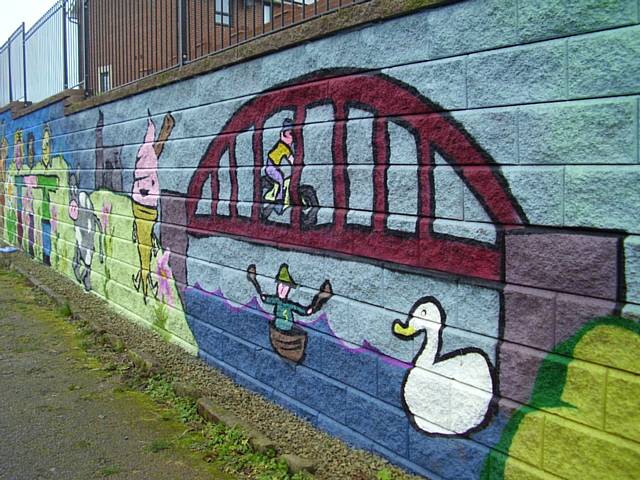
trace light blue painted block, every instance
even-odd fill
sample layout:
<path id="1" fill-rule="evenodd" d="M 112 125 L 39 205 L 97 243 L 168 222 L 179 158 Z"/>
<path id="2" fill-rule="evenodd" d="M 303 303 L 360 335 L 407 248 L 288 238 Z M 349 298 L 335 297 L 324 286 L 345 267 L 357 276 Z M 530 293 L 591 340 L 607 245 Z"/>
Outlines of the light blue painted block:
<path id="1" fill-rule="evenodd" d="M 527 167 L 503 167 L 502 172 L 514 197 L 518 201 L 527 217 L 530 224 L 537 225 L 563 225 L 563 167 L 525 166 Z"/>
<path id="2" fill-rule="evenodd" d="M 518 115 L 520 164 L 593 164 L 604 163 L 608 164 L 637 163 L 637 99 L 617 99 L 609 101 L 583 101 L 528 107 L 521 107 Z"/>
<path id="3" fill-rule="evenodd" d="M 625 239 L 624 244 L 625 267 L 626 287 L 626 299 L 628 302 L 632 302 L 640 304 L 640 236 L 633 235 Z"/>
<path id="4" fill-rule="evenodd" d="M 517 108 L 496 108 L 492 109 L 471 110 L 452 112 L 451 116 L 462 126 L 482 149 L 488 153 L 492 160 L 499 164 L 517 164 L 518 149 Z"/>
<path id="5" fill-rule="evenodd" d="M 609 166 L 605 167 L 591 166 L 567 166 L 566 170 L 565 189 L 565 225 L 586 227 L 620 229 L 633 233 L 640 233 L 640 188 L 640 166 Z"/>
<path id="6" fill-rule="evenodd" d="M 596 30 L 600 30 L 637 23 L 638 11 L 636 2 L 628 0 L 611 0 L 604 2 L 600 0 L 547 0 L 535 2 L 528 1 L 519 3 L 518 14 L 518 24 L 520 31 L 520 38 L 525 41 L 541 40 L 559 36 L 571 35 Z"/>
<path id="7" fill-rule="evenodd" d="M 468 101 L 469 107 L 493 106 L 558 100 L 566 98 L 566 42 L 561 40 L 541 43 L 530 46 L 522 46 L 471 55 L 468 61 Z"/>
<path id="8" fill-rule="evenodd" d="M 568 92 L 570 97 L 584 98 L 588 97 L 637 93 L 640 89 L 640 32 L 640 26 L 633 26 L 571 38 L 568 42 Z"/>
<path id="9" fill-rule="evenodd" d="M 383 70 L 384 73 L 404 82 L 415 88 L 424 96 L 431 101 L 437 104 L 445 110 L 466 108 L 466 80 L 465 57 L 458 57 L 451 59 L 420 63 Z"/>
<path id="10" fill-rule="evenodd" d="M 434 186 L 435 212 L 436 218 L 445 218 L 462 220 L 464 217 L 463 190 L 464 186 L 459 176 L 451 166 L 439 165 L 433 169 Z"/>
<path id="11" fill-rule="evenodd" d="M 428 30 L 430 34 L 430 53 L 433 58 L 452 56 L 458 54 L 494 48 L 517 43 L 518 34 L 517 17 L 517 2 L 513 0 L 471 0 L 441 7 L 429 11 L 428 20 Z"/>

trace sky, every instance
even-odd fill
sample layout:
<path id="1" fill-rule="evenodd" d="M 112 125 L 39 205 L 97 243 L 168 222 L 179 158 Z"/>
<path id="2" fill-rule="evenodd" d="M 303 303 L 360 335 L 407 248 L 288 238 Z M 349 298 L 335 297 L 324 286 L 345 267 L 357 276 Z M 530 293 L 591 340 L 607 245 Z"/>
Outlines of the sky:
<path id="1" fill-rule="evenodd" d="M 56 0 L 0 0 L 0 34 L 0 45 L 2 45 L 8 38 L 19 26 L 24 21 L 27 29 L 32 25 L 54 4 Z"/>

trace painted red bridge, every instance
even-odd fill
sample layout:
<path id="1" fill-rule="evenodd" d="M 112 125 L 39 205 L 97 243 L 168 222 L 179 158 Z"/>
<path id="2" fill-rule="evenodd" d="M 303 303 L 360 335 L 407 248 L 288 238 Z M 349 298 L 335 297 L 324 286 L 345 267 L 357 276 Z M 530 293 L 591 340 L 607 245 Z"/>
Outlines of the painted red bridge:
<path id="1" fill-rule="evenodd" d="M 338 77 L 335 72 L 324 72 L 259 96 L 240 107 L 209 146 L 190 182 L 187 203 L 187 232 L 194 236 L 229 235 L 260 243 L 326 254 L 338 254 L 492 280 L 503 279 L 503 229 L 524 224 L 524 214 L 510 193 L 505 180 L 493 160 L 456 121 L 411 87 L 382 74 L 355 73 Z M 331 146 L 333 190 L 333 218 L 331 222 L 310 227 L 302 221 L 303 210 L 298 191 L 305 162 L 304 138 L 302 132 L 308 109 L 328 105 L 334 112 Z M 497 226 L 498 241 L 491 244 L 445 235 L 434 231 L 435 210 L 434 183 L 435 151 L 451 165 Z M 262 192 L 260 182 L 265 156 L 263 138 L 266 120 L 285 109 L 293 112 L 295 153 L 291 178 L 291 218 L 287 223 L 270 222 L 260 214 Z M 415 228 L 411 231 L 395 232 L 389 225 L 387 174 L 390 163 L 389 122 L 404 128 L 415 140 L 417 187 L 413 193 L 418 195 Z M 372 148 L 374 165 L 372 173 L 373 209 L 369 226 L 348 223 L 350 200 L 347 146 L 347 121 L 350 107 L 364 110 L 372 116 Z M 252 131 L 253 169 L 253 203 L 249 214 L 241 215 L 238 208 L 238 165 L 236 150 L 238 136 Z M 203 213 L 197 206 L 206 188 L 211 191 L 211 211 Z M 217 209 L 222 187 L 230 192 L 228 211 L 222 214 Z M 219 174 L 223 156 L 228 167 L 230 186 L 224 186 Z"/>

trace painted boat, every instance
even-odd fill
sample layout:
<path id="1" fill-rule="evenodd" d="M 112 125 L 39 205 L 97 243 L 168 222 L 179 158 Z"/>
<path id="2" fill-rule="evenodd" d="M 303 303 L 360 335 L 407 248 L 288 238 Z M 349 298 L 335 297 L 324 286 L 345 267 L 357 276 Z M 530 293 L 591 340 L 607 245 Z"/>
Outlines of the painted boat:
<path id="1" fill-rule="evenodd" d="M 288 332 L 277 329 L 272 321 L 269 325 L 270 331 L 270 341 L 274 350 L 281 356 L 296 363 L 300 363 L 304 357 L 307 340 L 307 333 L 301 328 L 295 325 L 292 330 Z"/>

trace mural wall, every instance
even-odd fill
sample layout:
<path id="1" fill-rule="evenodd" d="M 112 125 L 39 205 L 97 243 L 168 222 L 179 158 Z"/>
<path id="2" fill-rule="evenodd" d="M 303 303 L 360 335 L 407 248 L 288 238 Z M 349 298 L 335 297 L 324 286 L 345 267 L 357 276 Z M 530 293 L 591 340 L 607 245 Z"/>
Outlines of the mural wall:
<path id="1" fill-rule="evenodd" d="M 634 478 L 640 474 L 640 331 L 634 319 L 640 317 L 640 174 L 638 136 L 640 27 L 636 2 L 611 2 L 601 7 L 496 0 L 459 2 L 333 36 L 66 117 L 61 102 L 19 118 L 0 113 L 0 226 L 3 239 L 76 281 L 81 287 L 110 301 L 116 309 L 221 369 L 239 383 L 294 411 L 320 428 L 429 478 Z"/>

